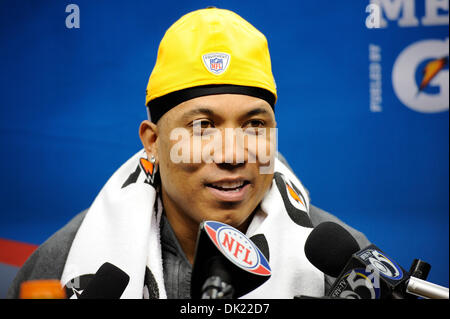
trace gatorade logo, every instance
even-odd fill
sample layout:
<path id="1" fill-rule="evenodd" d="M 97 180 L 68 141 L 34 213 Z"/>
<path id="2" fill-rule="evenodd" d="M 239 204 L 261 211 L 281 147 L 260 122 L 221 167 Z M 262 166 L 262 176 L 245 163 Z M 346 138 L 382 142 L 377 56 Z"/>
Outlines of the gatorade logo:
<path id="1" fill-rule="evenodd" d="M 260 275 L 269 276 L 271 273 L 270 267 L 265 257 L 249 238 L 236 229 L 228 225 L 219 222 L 211 221 L 207 221 L 204 226 L 207 234 L 220 251 L 232 262 L 242 269 Z"/>
<path id="2" fill-rule="evenodd" d="M 449 42 L 448 38 L 444 40 L 436 39 L 423 40 L 415 42 L 404 49 L 397 58 L 394 64 L 392 74 L 392 81 L 394 90 L 397 96 L 402 103 L 409 108 L 415 111 L 423 113 L 434 113 L 448 111 L 449 107 L 449 72 L 448 68 Z"/>

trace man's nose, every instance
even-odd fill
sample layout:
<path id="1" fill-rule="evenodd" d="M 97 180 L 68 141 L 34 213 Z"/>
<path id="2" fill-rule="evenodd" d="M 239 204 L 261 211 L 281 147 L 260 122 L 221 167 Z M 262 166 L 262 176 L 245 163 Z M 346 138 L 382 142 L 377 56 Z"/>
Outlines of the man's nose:
<path id="1" fill-rule="evenodd" d="M 239 165 L 243 165 L 247 160 L 247 151 L 244 145 L 243 141 L 243 137 L 239 129 L 230 128 L 226 128 L 221 130 L 222 136 L 222 146 L 220 154 L 214 154 L 214 160 L 216 164 L 220 164 L 222 166 L 227 167 Z"/>

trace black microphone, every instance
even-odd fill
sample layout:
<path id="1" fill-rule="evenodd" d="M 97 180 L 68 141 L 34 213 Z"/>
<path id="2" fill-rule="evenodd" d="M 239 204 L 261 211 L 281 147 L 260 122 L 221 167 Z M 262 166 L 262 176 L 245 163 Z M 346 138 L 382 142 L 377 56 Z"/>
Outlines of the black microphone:
<path id="1" fill-rule="evenodd" d="M 305 254 L 311 263 L 324 273 L 333 277 L 338 277 L 327 295 L 331 297 L 367 299 L 412 299 L 416 296 L 435 299 L 448 299 L 448 289 L 412 276 L 376 246 L 370 245 L 361 250 L 352 235 L 340 225 L 332 222 L 325 222 L 320 224 L 312 231 L 305 244 Z M 429 271 L 425 264 L 420 271 Z M 411 274 L 420 273 L 419 269 Z"/>
<path id="2" fill-rule="evenodd" d="M 312 231 L 305 244 L 305 253 L 309 261 L 320 270 L 326 274 L 337 278 L 327 296 L 344 298 L 367 299 L 384 299 L 388 298 L 401 299 L 406 297 L 405 291 L 409 276 L 407 272 L 377 247 L 373 244 L 361 250 L 351 234 L 341 226 L 332 222 L 325 222 L 320 224 Z"/>
<path id="3" fill-rule="evenodd" d="M 352 255 L 360 249 L 358 242 L 344 228 L 333 222 L 323 222 L 315 227 L 311 232 L 306 241 L 304 248 L 305 254 L 309 261 L 317 268 L 326 274 L 334 277 L 338 277 Z"/>
<path id="4" fill-rule="evenodd" d="M 238 230 L 226 224 L 214 221 L 205 221 L 200 224 L 197 240 L 196 249 L 191 280 L 191 295 L 193 299 L 225 299 L 238 298 L 257 288 L 270 278 L 271 274 L 271 270 L 267 259 L 257 246 L 248 238 Z"/>
<path id="5" fill-rule="evenodd" d="M 122 270 L 111 263 L 105 262 L 98 270 L 87 286 L 78 298 L 79 299 L 119 299 L 123 293 L 128 284 L 129 280 L 129 276 Z"/>

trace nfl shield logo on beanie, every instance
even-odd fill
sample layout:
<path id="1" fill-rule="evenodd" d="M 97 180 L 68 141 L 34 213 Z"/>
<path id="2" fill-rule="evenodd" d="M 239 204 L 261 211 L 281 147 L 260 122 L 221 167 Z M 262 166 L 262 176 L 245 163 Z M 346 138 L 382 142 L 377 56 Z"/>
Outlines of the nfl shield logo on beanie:
<path id="1" fill-rule="evenodd" d="M 209 54 L 204 54 L 202 58 L 204 64 L 208 71 L 212 73 L 212 74 L 219 75 L 226 71 L 230 61 L 230 55 L 226 53 L 207 53 Z"/>

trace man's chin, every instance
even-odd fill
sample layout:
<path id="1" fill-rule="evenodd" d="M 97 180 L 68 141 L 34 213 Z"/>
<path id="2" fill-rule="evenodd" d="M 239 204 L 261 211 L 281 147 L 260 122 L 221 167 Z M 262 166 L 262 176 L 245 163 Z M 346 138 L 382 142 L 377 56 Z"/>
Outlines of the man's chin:
<path id="1" fill-rule="evenodd" d="M 209 220 L 216 221 L 229 225 L 240 230 L 248 224 L 248 220 L 250 215 L 252 211 L 246 212 L 242 205 L 237 205 L 240 207 L 227 207 L 227 209 L 221 208 L 210 209 L 215 212 L 213 213 L 205 214 L 205 220 Z"/>

